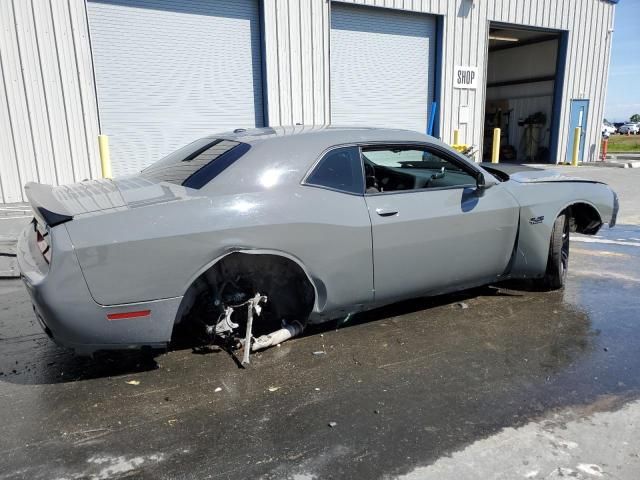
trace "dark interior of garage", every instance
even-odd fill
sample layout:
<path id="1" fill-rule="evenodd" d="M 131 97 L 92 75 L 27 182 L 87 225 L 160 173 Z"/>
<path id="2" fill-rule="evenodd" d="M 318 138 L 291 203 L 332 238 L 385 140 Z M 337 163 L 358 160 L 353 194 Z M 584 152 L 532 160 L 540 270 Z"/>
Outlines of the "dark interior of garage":
<path id="1" fill-rule="evenodd" d="M 492 25 L 489 33 L 484 137 L 483 160 L 488 161 L 491 157 L 493 134 L 495 128 L 501 128 L 499 154 L 501 162 L 536 163 L 547 163 L 551 160 L 552 144 L 558 136 L 553 134 L 553 121 L 556 77 L 560 35 L 556 32 L 523 29 L 504 26 Z"/>

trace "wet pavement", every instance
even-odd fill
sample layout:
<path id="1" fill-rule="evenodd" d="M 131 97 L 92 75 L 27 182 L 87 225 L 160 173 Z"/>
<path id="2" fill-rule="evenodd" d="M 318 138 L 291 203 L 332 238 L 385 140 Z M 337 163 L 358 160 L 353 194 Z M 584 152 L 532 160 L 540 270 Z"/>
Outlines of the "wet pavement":
<path id="1" fill-rule="evenodd" d="M 149 359 L 136 354 L 102 356 L 94 360 L 78 358 L 55 346 L 41 331 L 32 314 L 25 290 L 17 280 L 0 281 L 0 479 L 161 478 L 386 478 L 407 475 L 504 430 L 546 420 L 558 412 L 574 411 L 587 416 L 597 411 L 615 411 L 640 397 L 640 226 L 620 226 L 612 230 L 604 228 L 598 237 L 574 237 L 568 284 L 563 292 L 529 292 L 525 285 L 498 285 L 435 298 L 407 302 L 360 315 L 337 329 L 335 323 L 252 357 L 252 367 L 242 371 L 225 352 L 197 353 L 185 347 Z M 629 458 L 632 471 L 640 472 L 640 457 Z M 640 445 L 640 431 L 633 439 Z"/>
<path id="2" fill-rule="evenodd" d="M 33 217 L 31 210 L 26 204 L 0 204 L 0 279 L 14 278 L 19 276 L 19 271 L 15 257 L 15 246 L 16 240 L 19 234 Z"/>

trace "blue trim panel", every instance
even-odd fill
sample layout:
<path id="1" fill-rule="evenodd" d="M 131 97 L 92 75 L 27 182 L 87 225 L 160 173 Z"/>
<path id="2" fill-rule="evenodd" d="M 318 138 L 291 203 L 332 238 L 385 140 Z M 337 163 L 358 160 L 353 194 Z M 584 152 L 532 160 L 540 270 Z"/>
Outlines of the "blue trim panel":
<path id="1" fill-rule="evenodd" d="M 590 99 L 571 99 L 570 102 L 569 129 L 569 133 L 566 156 L 566 162 L 570 163 L 572 159 L 574 136 L 574 130 L 577 126 L 581 126 L 582 130 L 579 145 L 579 153 L 578 160 L 582 162 L 585 156 L 585 144 L 586 136 L 585 131 L 589 121 L 589 113 Z M 578 121 L 581 117 L 582 121 L 582 125 L 578 125 Z M 580 115 L 580 110 L 582 110 L 582 118 Z"/>
<path id="2" fill-rule="evenodd" d="M 427 135 L 433 136 L 434 124 L 437 111 L 437 108 L 438 104 L 436 101 L 432 101 L 428 119 Z"/>
<path id="3" fill-rule="evenodd" d="M 267 76 L 266 53 L 265 25 L 264 20 L 264 0 L 259 0 L 259 6 L 258 4 L 259 14 L 260 38 L 261 74 L 262 96 L 262 115 L 263 125 L 260 127 L 267 127 L 270 125 L 269 120 L 269 112 L 268 93 Z"/>
<path id="4" fill-rule="evenodd" d="M 444 15 L 435 15 L 436 33 L 435 57 L 434 74 L 434 92 L 433 101 L 436 105 L 435 117 L 433 123 L 430 127 L 432 137 L 441 138 L 440 112 L 436 109 L 441 108 L 442 102 L 442 68 L 443 50 L 444 44 L 443 40 L 444 22 Z"/>
<path id="5" fill-rule="evenodd" d="M 550 136 L 550 163 L 559 163 L 560 160 L 558 156 L 559 150 L 560 124 L 560 119 L 563 99 L 562 96 L 565 77 L 566 62 L 568 47 L 568 42 L 569 32 L 562 31 L 558 40 L 558 49 L 556 67 L 556 77 L 554 83 L 554 90 Z"/>

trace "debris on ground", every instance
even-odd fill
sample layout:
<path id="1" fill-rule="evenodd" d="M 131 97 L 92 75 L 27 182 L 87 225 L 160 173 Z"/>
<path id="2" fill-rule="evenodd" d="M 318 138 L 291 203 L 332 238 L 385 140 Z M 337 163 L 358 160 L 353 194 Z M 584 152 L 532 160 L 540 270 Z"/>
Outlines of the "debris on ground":
<path id="1" fill-rule="evenodd" d="M 592 476 L 598 477 L 602 477 L 603 473 L 602 469 L 599 465 L 593 464 L 579 464 L 576 468 L 582 472 Z"/>
<path id="2" fill-rule="evenodd" d="M 326 351 L 314 351 L 313 354 L 317 356 L 326 354 Z"/>
<path id="3" fill-rule="evenodd" d="M 337 426 L 337 422 L 332 421 L 328 423 L 328 426 L 331 428 L 333 428 Z"/>
<path id="4" fill-rule="evenodd" d="M 282 322 L 282 328 L 271 333 L 254 339 L 251 349 L 255 351 L 261 350 L 275 345 L 279 347 L 281 343 L 293 337 L 300 335 L 304 329 L 304 325 L 298 321 L 294 321 L 290 323 Z"/>
<path id="5" fill-rule="evenodd" d="M 454 305 L 461 309 L 468 309 L 469 307 L 467 303 L 463 302 L 458 302 Z"/>
<path id="6" fill-rule="evenodd" d="M 131 385 L 136 385 L 134 386 L 140 385 L 140 381 L 138 380 L 130 380 L 125 382 L 125 383 Z"/>
<path id="7" fill-rule="evenodd" d="M 274 392 L 278 390 L 279 390 L 280 387 L 278 387 L 272 386 L 268 388 L 269 393 L 270 392 Z"/>
<path id="8" fill-rule="evenodd" d="M 216 387 L 214 390 L 215 393 L 217 393 L 223 390 L 222 389 L 221 387 Z"/>

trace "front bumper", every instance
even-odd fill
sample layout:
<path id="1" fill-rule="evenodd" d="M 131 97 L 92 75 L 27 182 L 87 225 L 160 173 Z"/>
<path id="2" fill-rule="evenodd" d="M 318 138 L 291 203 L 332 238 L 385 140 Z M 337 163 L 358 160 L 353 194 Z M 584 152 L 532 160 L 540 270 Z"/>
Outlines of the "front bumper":
<path id="1" fill-rule="evenodd" d="M 170 340 L 175 319 L 182 297 L 119 305 L 105 306 L 96 303 L 89 292 L 65 226 L 61 225 L 50 229 L 52 256 L 51 265 L 47 264 L 37 247 L 33 225 L 29 225 L 20 235 L 17 246 L 17 257 L 22 279 L 30 296 L 36 317 L 47 334 L 59 345 L 71 348 L 79 354 L 89 354 L 99 350 L 137 348 L 141 346 L 161 347 L 166 345 Z M 147 317 L 113 321 L 108 319 L 108 314 L 150 309 L 150 313 Z"/>

